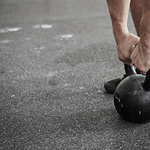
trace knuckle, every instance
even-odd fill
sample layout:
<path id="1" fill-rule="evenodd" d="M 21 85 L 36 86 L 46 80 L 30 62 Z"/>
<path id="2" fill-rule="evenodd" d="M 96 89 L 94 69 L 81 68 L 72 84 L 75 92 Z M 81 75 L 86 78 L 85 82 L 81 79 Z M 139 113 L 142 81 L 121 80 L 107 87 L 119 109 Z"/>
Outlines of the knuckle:
<path id="1" fill-rule="evenodd" d="M 124 61 L 124 59 L 123 58 L 119 56 L 118 58 L 120 61 Z"/>

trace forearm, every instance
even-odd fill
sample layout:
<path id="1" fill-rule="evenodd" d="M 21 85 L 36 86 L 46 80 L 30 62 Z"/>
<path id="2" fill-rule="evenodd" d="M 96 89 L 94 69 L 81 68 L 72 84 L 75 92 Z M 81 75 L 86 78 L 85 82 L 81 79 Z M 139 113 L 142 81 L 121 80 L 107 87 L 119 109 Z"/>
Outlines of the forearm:
<path id="1" fill-rule="evenodd" d="M 120 36 L 124 35 L 124 34 L 128 33 L 128 30 L 127 23 L 129 11 L 130 3 L 131 0 L 107 0 L 108 7 L 112 23 L 113 31 L 116 42 L 118 45 L 119 39 L 120 41 Z"/>
<path id="2" fill-rule="evenodd" d="M 141 21 L 140 30 L 140 39 L 141 49 L 144 51 L 150 51 L 150 9 L 149 11 L 150 7 L 150 1 L 148 0 L 144 0 L 142 1 L 143 5 L 143 13 Z"/>

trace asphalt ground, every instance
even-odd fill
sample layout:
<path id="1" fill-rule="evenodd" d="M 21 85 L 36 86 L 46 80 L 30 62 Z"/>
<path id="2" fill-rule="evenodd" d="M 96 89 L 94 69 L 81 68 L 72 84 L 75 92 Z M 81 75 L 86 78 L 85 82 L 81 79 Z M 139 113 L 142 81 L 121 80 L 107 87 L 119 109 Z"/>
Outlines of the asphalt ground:
<path id="1" fill-rule="evenodd" d="M 149 130 L 150 124 L 136 124 L 124 121 L 120 118 L 115 109 L 113 99 L 113 95 L 106 92 L 103 87 L 104 83 L 111 79 L 122 77 L 124 73 L 123 65 L 117 58 L 116 46 L 112 32 L 111 24 L 105 0 L 1 0 L 0 3 L 0 120 L 0 149 L 3 150 L 150 150 L 150 135 Z M 131 18 L 130 16 L 128 25 L 131 32 L 135 32 Z"/>

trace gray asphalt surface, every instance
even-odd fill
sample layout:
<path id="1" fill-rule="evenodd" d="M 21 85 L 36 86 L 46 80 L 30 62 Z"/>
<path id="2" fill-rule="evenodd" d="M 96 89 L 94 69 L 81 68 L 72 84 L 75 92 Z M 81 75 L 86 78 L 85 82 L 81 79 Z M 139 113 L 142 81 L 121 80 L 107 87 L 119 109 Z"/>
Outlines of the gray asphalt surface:
<path id="1" fill-rule="evenodd" d="M 149 130 L 150 124 L 135 124 L 124 121 L 120 118 L 115 109 L 113 101 L 113 95 L 104 91 L 103 84 L 108 80 L 120 77 L 124 74 L 123 64 L 117 58 L 116 48 L 112 32 L 110 20 L 105 0 L 1 0 L 0 3 L 0 120 L 0 149 L 3 150 L 150 150 L 150 135 Z M 134 28 L 130 17 L 129 22 L 130 31 L 134 33 Z"/>

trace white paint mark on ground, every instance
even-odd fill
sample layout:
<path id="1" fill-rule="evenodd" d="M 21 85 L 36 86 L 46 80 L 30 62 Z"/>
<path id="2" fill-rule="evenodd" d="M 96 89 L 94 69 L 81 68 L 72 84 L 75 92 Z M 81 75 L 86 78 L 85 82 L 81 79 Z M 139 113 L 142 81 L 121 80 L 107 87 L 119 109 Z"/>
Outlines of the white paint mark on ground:
<path id="1" fill-rule="evenodd" d="M 2 40 L 4 41 L 0 41 L 0 44 L 6 44 L 12 42 L 9 40 Z"/>
<path id="2" fill-rule="evenodd" d="M 103 92 L 100 90 L 98 90 L 97 93 L 100 94 Z"/>
<path id="3" fill-rule="evenodd" d="M 30 37 L 26 37 L 25 40 L 31 40 L 31 38 Z"/>
<path id="4" fill-rule="evenodd" d="M 14 98 L 15 96 L 16 95 L 11 95 L 11 98 Z"/>
<path id="5" fill-rule="evenodd" d="M 64 87 L 67 87 L 71 84 L 66 83 L 65 82 Z"/>
<path id="6" fill-rule="evenodd" d="M 68 40 L 74 36 L 71 34 L 64 34 L 66 35 L 61 35 L 56 37 L 56 39 L 63 40 L 63 39 Z"/>
<path id="7" fill-rule="evenodd" d="M 46 46 L 42 46 L 40 47 L 36 47 L 29 50 L 32 51 L 36 53 L 40 53 L 41 51 L 39 50 L 43 50 L 45 47 Z"/>
<path id="8" fill-rule="evenodd" d="M 31 26 L 35 29 L 48 29 L 52 28 L 52 25 L 48 24 L 39 24 L 41 25 L 37 25 Z"/>
<path id="9" fill-rule="evenodd" d="M 57 70 L 56 72 L 51 72 L 51 71 L 46 75 L 49 77 L 51 77 L 57 74 Z"/>
<path id="10" fill-rule="evenodd" d="M 36 50 L 40 49 L 36 47 L 31 50 Z"/>
<path id="11" fill-rule="evenodd" d="M 65 34 L 67 35 L 63 35 L 60 37 L 64 38 L 69 39 L 67 38 L 72 38 L 74 36 L 71 34 Z"/>
<path id="12" fill-rule="evenodd" d="M 37 54 L 41 53 L 41 51 L 36 51 Z"/>
<path id="13" fill-rule="evenodd" d="M 43 46 L 38 49 L 42 49 L 41 50 L 45 48 L 45 46 Z"/>
<path id="14" fill-rule="evenodd" d="M 7 28 L 1 29 L 0 28 L 0 33 L 15 32 L 23 29 L 21 27 L 9 28 L 5 27 Z"/>
<path id="15" fill-rule="evenodd" d="M 79 90 L 85 89 L 85 87 L 79 87 Z"/>

